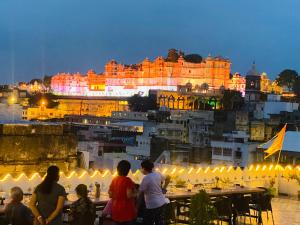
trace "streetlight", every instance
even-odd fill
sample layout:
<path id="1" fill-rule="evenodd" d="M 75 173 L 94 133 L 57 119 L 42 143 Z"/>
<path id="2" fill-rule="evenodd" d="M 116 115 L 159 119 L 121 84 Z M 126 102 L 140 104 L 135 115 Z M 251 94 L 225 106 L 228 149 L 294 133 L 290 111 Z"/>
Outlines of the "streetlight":
<path id="1" fill-rule="evenodd" d="M 15 104 L 16 102 L 16 98 L 13 96 L 12 96 L 8 98 L 8 103 L 11 104 Z"/>
<path id="2" fill-rule="evenodd" d="M 47 100 L 45 99 L 41 99 L 40 103 L 41 107 L 45 107 L 47 104 Z"/>

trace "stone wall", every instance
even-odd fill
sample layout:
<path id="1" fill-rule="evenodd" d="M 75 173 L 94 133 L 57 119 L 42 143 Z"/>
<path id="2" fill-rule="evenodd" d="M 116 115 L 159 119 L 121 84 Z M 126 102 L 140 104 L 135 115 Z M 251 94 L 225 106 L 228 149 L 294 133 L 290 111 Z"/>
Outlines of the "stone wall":
<path id="1" fill-rule="evenodd" d="M 67 126 L 56 124 L 2 124 L 0 127 L 0 174 L 6 173 L 38 171 L 45 171 L 49 165 L 55 164 L 60 166 L 62 170 L 67 171 L 76 168 L 77 164 L 77 151 L 76 153 L 77 142 L 76 137 L 71 133 L 69 131 Z"/>

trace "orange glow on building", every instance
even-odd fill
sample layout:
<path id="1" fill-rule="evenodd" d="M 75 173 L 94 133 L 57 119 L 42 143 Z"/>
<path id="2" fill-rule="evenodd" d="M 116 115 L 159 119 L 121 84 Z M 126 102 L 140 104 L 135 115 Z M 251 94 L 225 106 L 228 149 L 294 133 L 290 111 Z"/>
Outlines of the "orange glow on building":
<path id="1" fill-rule="evenodd" d="M 243 95 L 243 97 L 245 93 L 246 81 L 245 77 L 241 76 L 239 73 L 235 73 L 232 77 L 229 84 L 229 89 L 232 90 L 240 91 Z"/>
<path id="2" fill-rule="evenodd" d="M 220 87 L 229 88 L 230 78 L 230 68 L 231 62 L 227 59 L 219 57 L 209 57 L 198 63 L 193 63 L 185 61 L 183 57 L 179 57 L 178 62 L 167 62 L 163 57 L 159 57 L 152 61 L 145 59 L 142 63 L 131 65 L 118 64 L 115 60 L 112 60 L 105 65 L 105 70 L 103 74 L 97 74 L 91 70 L 85 75 L 60 73 L 52 77 L 51 87 L 55 94 L 64 95 L 91 96 L 129 96 L 136 94 L 147 95 L 150 90 L 163 90 L 176 91 L 178 85 L 184 85 L 189 82 L 194 86 L 203 84 L 207 84 L 210 89 L 219 89 Z"/>

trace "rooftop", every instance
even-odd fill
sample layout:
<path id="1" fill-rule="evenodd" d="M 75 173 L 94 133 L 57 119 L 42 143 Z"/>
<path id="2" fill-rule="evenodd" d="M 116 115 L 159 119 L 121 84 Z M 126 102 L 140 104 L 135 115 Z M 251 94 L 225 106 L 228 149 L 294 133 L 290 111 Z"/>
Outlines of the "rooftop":
<path id="1" fill-rule="evenodd" d="M 300 132 L 294 131 L 287 131 L 285 134 L 285 136 L 282 149 L 283 151 L 300 152 L 300 141 L 299 143 L 300 137 Z M 273 144 L 274 139 L 271 140 L 259 147 L 266 149 L 271 146 L 272 142 Z"/>

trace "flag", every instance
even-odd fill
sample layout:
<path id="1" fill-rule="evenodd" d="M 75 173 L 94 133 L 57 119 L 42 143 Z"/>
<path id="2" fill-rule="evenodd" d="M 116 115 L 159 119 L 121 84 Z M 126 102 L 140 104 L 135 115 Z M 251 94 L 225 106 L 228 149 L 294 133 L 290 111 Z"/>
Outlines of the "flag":
<path id="1" fill-rule="evenodd" d="M 263 158 L 265 159 L 272 155 L 278 151 L 282 150 L 283 143 L 285 135 L 286 128 L 287 124 L 285 124 L 283 128 L 281 130 L 275 137 L 273 142 L 270 147 L 266 150 L 264 151 L 267 155 Z"/>

